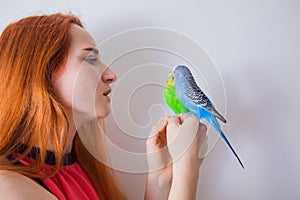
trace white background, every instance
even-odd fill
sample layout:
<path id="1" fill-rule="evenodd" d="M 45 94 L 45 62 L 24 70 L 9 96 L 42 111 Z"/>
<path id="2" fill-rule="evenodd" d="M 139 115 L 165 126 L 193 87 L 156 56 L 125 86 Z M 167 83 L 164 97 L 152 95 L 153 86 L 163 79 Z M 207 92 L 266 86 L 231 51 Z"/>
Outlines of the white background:
<path id="1" fill-rule="evenodd" d="M 190 0 L 182 1 L 161 0 L 143 1 L 136 0 L 132 1 L 113 0 L 109 1 L 64 1 L 56 0 L 48 1 L 38 0 L 16 1 L 1 1 L 0 14 L 0 32 L 11 22 L 33 14 L 50 13 L 61 11 L 71 11 L 82 19 L 86 28 L 99 43 L 108 37 L 121 31 L 133 28 L 154 26 L 176 30 L 192 38 L 204 47 L 218 68 L 222 77 L 226 91 L 226 115 L 228 122 L 224 129 L 245 164 L 245 170 L 241 169 L 223 141 L 219 141 L 214 149 L 205 160 L 200 172 L 197 199 L 209 200 L 222 199 L 254 199 L 258 200 L 273 199 L 300 199 L 300 158 L 299 154 L 300 136 L 298 127 L 300 123 L 299 112 L 300 93 L 299 89 L 300 55 L 300 2 L 296 0 L 232 0 L 194 1 Z M 146 174 L 137 174 L 118 172 L 118 177 L 124 191 L 130 199 L 142 199 L 144 191 Z M 125 139 L 125 146 L 134 146 L 134 144 L 127 144 Z M 110 121 L 109 117 L 107 124 L 114 126 Z M 115 127 L 108 127 L 109 130 L 115 130 Z"/>

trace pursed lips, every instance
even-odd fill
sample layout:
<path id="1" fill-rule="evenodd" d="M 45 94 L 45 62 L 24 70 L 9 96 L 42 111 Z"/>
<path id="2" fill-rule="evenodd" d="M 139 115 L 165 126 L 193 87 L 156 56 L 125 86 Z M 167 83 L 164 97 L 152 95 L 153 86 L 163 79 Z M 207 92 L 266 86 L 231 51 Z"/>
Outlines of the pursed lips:
<path id="1" fill-rule="evenodd" d="M 103 95 L 106 96 L 111 93 L 111 88 L 110 88 L 104 92 Z"/>

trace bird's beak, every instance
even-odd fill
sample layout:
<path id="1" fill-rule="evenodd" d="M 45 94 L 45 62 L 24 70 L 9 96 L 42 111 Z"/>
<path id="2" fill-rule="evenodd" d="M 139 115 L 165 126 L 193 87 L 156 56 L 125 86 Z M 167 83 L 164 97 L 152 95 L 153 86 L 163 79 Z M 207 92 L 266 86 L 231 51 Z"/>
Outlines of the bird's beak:
<path id="1" fill-rule="evenodd" d="M 174 73 L 172 72 L 168 74 L 168 83 L 172 83 L 174 80 Z"/>
<path id="2" fill-rule="evenodd" d="M 168 79 L 170 80 L 174 80 L 174 73 L 172 72 L 168 74 Z"/>
<path id="3" fill-rule="evenodd" d="M 174 72 L 172 72 L 171 75 L 171 79 L 174 80 L 175 76 Z"/>

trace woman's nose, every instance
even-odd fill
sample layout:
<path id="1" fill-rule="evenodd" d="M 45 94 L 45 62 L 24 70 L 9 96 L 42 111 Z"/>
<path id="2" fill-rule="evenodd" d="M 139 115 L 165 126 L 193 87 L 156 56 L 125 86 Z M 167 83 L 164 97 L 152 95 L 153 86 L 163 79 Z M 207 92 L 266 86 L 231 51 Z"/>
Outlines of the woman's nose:
<path id="1" fill-rule="evenodd" d="M 117 78 L 116 76 L 108 66 L 103 73 L 102 76 L 102 81 L 106 83 L 111 83 L 115 82 Z"/>

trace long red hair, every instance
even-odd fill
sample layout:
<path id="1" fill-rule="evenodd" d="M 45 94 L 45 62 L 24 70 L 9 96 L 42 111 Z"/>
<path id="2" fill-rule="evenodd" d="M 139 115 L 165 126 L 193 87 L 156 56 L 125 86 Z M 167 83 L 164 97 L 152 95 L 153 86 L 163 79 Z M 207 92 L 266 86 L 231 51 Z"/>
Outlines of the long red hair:
<path id="1" fill-rule="evenodd" d="M 24 18 L 7 26 L 1 35 L 0 40 L 0 120 L 0 169 L 11 170 L 22 174 L 30 178 L 43 176 L 36 174 L 45 162 L 46 149 L 48 142 L 52 142 L 56 161 L 55 169 L 52 174 L 45 175 L 50 176 L 54 175 L 61 165 L 67 138 L 68 138 L 68 123 L 63 106 L 54 90 L 53 81 L 53 74 L 65 65 L 70 44 L 70 37 L 69 30 L 70 24 L 75 24 L 82 27 L 81 21 L 73 15 L 54 14 L 52 15 L 35 16 Z M 78 160 L 92 181 L 98 193 L 99 197 L 105 197 L 111 199 L 124 199 L 123 195 L 118 188 L 114 180 L 112 170 L 93 157 L 85 147 L 78 136 L 76 135 L 73 148 L 75 149 Z M 24 147 L 24 143 L 26 146 L 25 150 L 18 159 L 25 157 L 35 145 L 39 148 L 39 153 L 34 163 L 28 166 L 20 166 L 12 164 L 18 160 L 10 161 L 6 159 L 13 153 Z"/>

